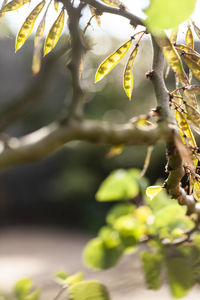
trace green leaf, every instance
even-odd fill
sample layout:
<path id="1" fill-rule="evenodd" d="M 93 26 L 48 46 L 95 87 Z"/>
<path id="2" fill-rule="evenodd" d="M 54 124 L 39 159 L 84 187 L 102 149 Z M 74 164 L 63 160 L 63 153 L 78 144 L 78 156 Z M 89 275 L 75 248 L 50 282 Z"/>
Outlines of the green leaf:
<path id="1" fill-rule="evenodd" d="M 30 294 L 24 297 L 26 298 L 23 299 L 28 300 L 38 300 L 40 292 L 40 289 L 39 288 L 37 289 Z"/>
<path id="2" fill-rule="evenodd" d="M 77 283 L 83 280 L 84 277 L 82 272 L 79 272 L 75 274 L 70 276 L 66 279 L 66 284 L 68 285 L 72 285 Z"/>
<path id="3" fill-rule="evenodd" d="M 55 276 L 55 278 L 56 282 L 62 285 L 64 285 L 66 281 L 69 276 L 69 275 L 66 271 L 62 270 L 61 270 L 57 272 Z"/>
<path id="4" fill-rule="evenodd" d="M 173 296 L 177 298 L 183 298 L 192 287 L 194 285 L 193 272 L 192 268 L 189 265 L 185 257 L 176 257 L 166 261 L 167 268 L 168 272 L 168 279 Z"/>
<path id="5" fill-rule="evenodd" d="M 70 300 L 109 300 L 110 298 L 107 290 L 104 285 L 97 281 L 85 281 L 83 282 L 77 283 L 73 285 L 68 289 L 70 296 Z"/>
<path id="6" fill-rule="evenodd" d="M 129 175 L 127 171 L 122 169 L 118 169 L 120 170 L 113 171 L 103 182 L 100 186 L 96 194 L 96 199 L 99 201 L 111 201 L 128 200 L 133 198 L 137 196 L 139 192 L 139 188 L 137 182 L 133 179 Z"/>
<path id="7" fill-rule="evenodd" d="M 149 186 L 146 190 L 146 195 L 152 200 L 162 189 L 162 187 L 160 186 Z"/>
<path id="8" fill-rule="evenodd" d="M 107 227 L 105 226 L 101 228 L 98 234 L 98 235 L 102 240 L 105 244 L 107 248 L 113 248 L 121 244 L 121 241 L 119 235 L 117 231 L 112 229 L 111 227 Z"/>
<path id="9" fill-rule="evenodd" d="M 32 284 L 31 280 L 28 278 L 24 278 L 16 282 L 14 289 L 15 294 L 17 298 L 17 299 L 21 300 L 25 298 L 26 294 L 27 295 L 31 288 Z"/>
<path id="10" fill-rule="evenodd" d="M 196 0 L 169 0 L 165 1 L 157 0 L 151 0 L 150 3 L 149 7 L 145 10 L 147 17 L 146 23 L 148 27 L 152 30 L 169 29 L 177 26 L 181 23 L 188 19 L 194 10 L 196 2 Z"/>
<path id="11" fill-rule="evenodd" d="M 83 257 L 84 257 L 84 261 L 88 266 L 93 268 L 96 269 L 107 269 L 113 267 L 117 263 L 123 252 L 123 247 L 121 244 L 115 247 L 111 248 L 107 248 L 104 242 L 101 238 L 97 237 L 89 241 L 84 250 Z"/>
<path id="12" fill-rule="evenodd" d="M 161 255 L 156 253 L 157 254 L 146 252 L 148 251 L 145 251 L 140 254 L 140 255 L 143 265 L 145 275 L 145 279 L 148 286 L 148 288 L 155 290 L 159 289 L 161 284 L 161 276 L 160 278 L 161 273 L 162 263 L 162 259 L 163 259 Z"/>
<path id="13" fill-rule="evenodd" d="M 126 203 L 124 204 L 125 203 L 121 204 L 121 203 L 112 207 L 108 213 L 106 219 L 107 223 L 112 225 L 118 218 L 124 215 L 127 215 L 133 213 L 135 209 L 136 209 L 134 205 Z"/>

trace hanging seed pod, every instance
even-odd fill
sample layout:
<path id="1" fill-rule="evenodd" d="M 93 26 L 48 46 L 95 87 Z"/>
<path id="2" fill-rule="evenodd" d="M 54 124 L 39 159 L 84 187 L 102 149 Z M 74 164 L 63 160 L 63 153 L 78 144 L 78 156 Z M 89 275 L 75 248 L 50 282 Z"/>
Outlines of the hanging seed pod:
<path id="1" fill-rule="evenodd" d="M 2 7 L 1 12 L 2 14 L 2 12 L 4 13 L 10 11 L 16 10 L 22 6 L 30 1 L 31 0 L 14 0 L 8 3 L 4 6 Z"/>
<path id="2" fill-rule="evenodd" d="M 117 51 L 112 54 L 101 63 L 96 73 L 95 79 L 95 83 L 99 81 L 105 77 L 121 60 L 127 52 L 132 42 L 132 39 L 131 39 L 128 41 L 120 47 Z"/>
<path id="3" fill-rule="evenodd" d="M 45 41 L 44 52 L 44 56 L 46 55 L 54 48 L 58 41 L 61 35 L 64 25 L 64 21 L 65 15 L 64 10 L 62 10 L 58 17 L 55 21 L 49 32 Z"/>
<path id="4" fill-rule="evenodd" d="M 21 28 L 17 36 L 16 41 L 16 51 L 20 49 L 27 39 L 32 31 L 36 20 L 38 16 L 42 10 L 45 4 L 45 2 L 44 0 L 38 4 L 32 11 L 26 19 Z"/>
<path id="5" fill-rule="evenodd" d="M 133 88 L 133 77 L 132 70 L 134 61 L 137 54 L 138 49 L 138 45 L 137 43 L 129 58 L 124 72 L 124 89 L 130 101 L 131 99 Z"/>

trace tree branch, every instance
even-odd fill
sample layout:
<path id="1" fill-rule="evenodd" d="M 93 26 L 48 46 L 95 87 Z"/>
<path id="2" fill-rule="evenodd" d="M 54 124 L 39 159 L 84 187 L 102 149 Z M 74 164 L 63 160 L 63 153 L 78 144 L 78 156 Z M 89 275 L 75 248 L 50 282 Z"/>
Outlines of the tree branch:
<path id="1" fill-rule="evenodd" d="M 151 129 L 141 129 L 135 124 L 128 123 L 121 125 L 111 124 L 103 122 L 87 121 L 86 120 L 82 122 L 73 120 L 66 125 L 61 125 L 57 123 L 54 123 L 42 128 L 37 131 L 20 138 L 19 139 L 11 138 L 7 141 L 6 145 L 1 142 L 0 147 L 0 168 L 2 169 L 17 165 L 24 163 L 36 161 L 41 159 L 61 148 L 65 144 L 71 141 L 75 141 L 76 140 L 105 145 L 117 145 L 121 144 L 132 145 L 154 145 L 158 140 L 162 140 L 166 141 L 171 133 L 171 130 L 167 129 L 160 129 L 158 126 Z"/>
<path id="2" fill-rule="evenodd" d="M 130 24 L 135 27 L 139 25 L 145 26 L 144 24 L 144 20 L 141 19 L 136 16 L 128 11 L 121 8 L 117 8 L 109 6 L 95 0 L 80 0 L 96 8 L 98 14 L 107 13 L 108 13 L 121 16 L 129 20 L 130 20 Z"/>

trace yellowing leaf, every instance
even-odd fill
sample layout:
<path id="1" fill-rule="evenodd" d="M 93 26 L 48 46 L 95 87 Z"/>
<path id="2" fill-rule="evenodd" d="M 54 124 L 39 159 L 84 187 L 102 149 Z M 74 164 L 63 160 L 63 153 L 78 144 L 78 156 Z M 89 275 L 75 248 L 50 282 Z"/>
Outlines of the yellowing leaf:
<path id="1" fill-rule="evenodd" d="M 102 62 L 98 69 L 96 73 L 95 79 L 95 83 L 99 81 L 105 77 L 121 60 L 127 52 L 132 43 L 132 39 L 131 39 L 120 47 L 117 51 L 112 54 Z"/>
<path id="2" fill-rule="evenodd" d="M 131 99 L 133 87 L 133 78 L 132 69 L 135 58 L 137 54 L 138 49 L 138 45 L 137 43 L 129 58 L 125 69 L 124 76 L 124 89 L 129 99 L 130 101 Z"/>
<path id="3" fill-rule="evenodd" d="M 59 6 L 59 1 L 55 0 L 54 1 L 54 7 L 56 11 L 57 12 L 58 12 Z"/>
<path id="4" fill-rule="evenodd" d="M 118 155 L 122 153 L 125 147 L 122 143 L 121 145 L 111 147 L 109 151 L 106 155 L 106 158 L 111 158 Z"/>
<path id="5" fill-rule="evenodd" d="M 160 186 L 149 186 L 146 190 L 146 195 L 152 200 L 162 189 L 162 187 Z"/>
<path id="6" fill-rule="evenodd" d="M 45 41 L 44 52 L 44 56 L 46 55 L 54 48 L 58 41 L 62 32 L 64 25 L 64 21 L 65 15 L 64 10 L 62 10 L 58 17 L 55 21 L 49 32 L 47 37 Z"/>
<path id="7" fill-rule="evenodd" d="M 152 216 L 152 210 L 147 206 L 143 205 L 143 206 L 138 207 L 135 211 L 134 213 L 136 218 L 140 221 L 143 222 L 147 222 L 149 217 Z"/>
<path id="8" fill-rule="evenodd" d="M 4 13 L 10 11 L 16 10 L 22 6 L 30 1 L 31 0 L 14 0 L 12 1 L 7 4 L 1 9 L 1 14 L 2 12 Z"/>
<path id="9" fill-rule="evenodd" d="M 23 44 L 24 44 L 26 40 L 29 36 L 33 29 L 34 25 L 35 22 L 38 16 L 43 8 L 45 4 L 45 0 L 44 0 L 38 4 L 32 11 L 26 19 L 21 28 L 17 36 L 16 43 L 16 51 L 21 48 Z"/>

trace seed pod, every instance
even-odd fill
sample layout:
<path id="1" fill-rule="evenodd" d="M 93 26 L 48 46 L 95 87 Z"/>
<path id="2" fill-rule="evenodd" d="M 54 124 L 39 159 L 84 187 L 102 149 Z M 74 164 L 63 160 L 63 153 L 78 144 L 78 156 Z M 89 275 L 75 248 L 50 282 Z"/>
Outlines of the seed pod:
<path id="1" fill-rule="evenodd" d="M 137 44 L 131 54 L 128 60 L 124 73 L 124 89 L 130 101 L 131 99 L 133 87 L 133 78 L 132 69 L 135 58 L 137 54 L 138 48 L 138 44 Z"/>
<path id="2" fill-rule="evenodd" d="M 99 81 L 105 77 L 121 60 L 127 52 L 132 42 L 132 39 L 123 44 L 118 50 L 117 50 L 102 62 L 98 69 L 96 73 L 95 79 L 95 83 Z"/>
<path id="3" fill-rule="evenodd" d="M 42 41 L 40 40 L 39 44 L 38 42 L 36 49 L 35 47 L 33 52 L 32 67 L 32 71 L 33 75 L 35 75 L 39 73 L 41 67 L 42 55 Z"/>
<path id="4" fill-rule="evenodd" d="M 196 26 L 194 22 L 192 22 L 193 27 L 198 38 L 200 39 L 200 29 Z"/>
<path id="5" fill-rule="evenodd" d="M 45 41 L 44 52 L 44 56 L 46 55 L 54 48 L 58 41 L 61 35 L 64 25 L 64 21 L 65 15 L 64 10 L 62 10 L 58 17 L 55 21 L 50 30 Z"/>
<path id="6" fill-rule="evenodd" d="M 125 10 L 125 5 L 119 0 L 101 0 L 101 1 L 110 6 L 117 7 L 123 7 Z"/>
<path id="7" fill-rule="evenodd" d="M 4 17 L 5 13 L 0 11 L 0 20 Z M 8 0 L 4 0 L 2 6 L 2 8 L 5 7 L 6 3 L 7 5 Z"/>
<path id="8" fill-rule="evenodd" d="M 192 31 L 190 27 L 189 25 L 186 33 L 185 42 L 187 46 L 193 49 L 194 49 L 194 40 Z"/>
<path id="9" fill-rule="evenodd" d="M 22 6 L 30 1 L 31 0 L 14 0 L 8 3 L 4 6 L 3 7 L 1 10 L 1 14 L 2 12 L 4 13 L 10 11 L 16 10 Z"/>
<path id="10" fill-rule="evenodd" d="M 57 12 L 58 12 L 59 6 L 59 1 L 55 0 L 54 1 L 54 7 L 56 11 Z"/>
<path id="11" fill-rule="evenodd" d="M 27 39 L 32 31 L 36 20 L 38 16 L 43 8 L 45 4 L 45 0 L 44 0 L 38 4 L 32 11 L 26 19 L 21 28 L 17 36 L 16 41 L 16 51 L 20 49 Z"/>

